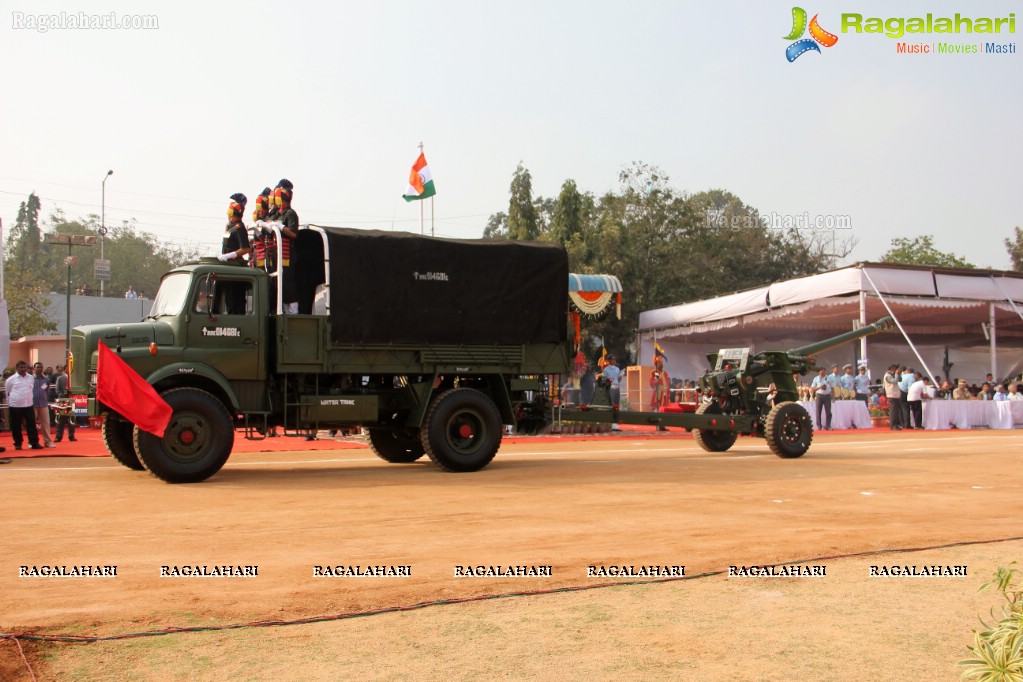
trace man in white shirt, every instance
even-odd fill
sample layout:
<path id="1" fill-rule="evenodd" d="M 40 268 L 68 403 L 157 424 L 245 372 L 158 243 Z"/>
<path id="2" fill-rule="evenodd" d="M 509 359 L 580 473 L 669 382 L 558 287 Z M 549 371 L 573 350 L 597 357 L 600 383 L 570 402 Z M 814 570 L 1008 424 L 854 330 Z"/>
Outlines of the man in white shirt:
<path id="1" fill-rule="evenodd" d="M 16 364 L 16 373 L 10 376 L 5 383 L 6 394 L 8 402 L 11 432 L 16 450 L 21 450 L 23 442 L 22 426 L 24 426 L 30 448 L 34 450 L 43 448 L 39 441 L 33 405 L 33 394 L 35 383 L 34 377 L 28 373 L 27 363 L 19 360 Z"/>
<path id="2" fill-rule="evenodd" d="M 811 390 L 815 395 L 817 422 L 820 428 L 824 430 L 832 430 L 832 391 L 833 385 L 825 373 L 825 369 L 821 368 L 817 377 L 814 378 L 811 386 Z M 825 426 L 821 419 L 822 408 L 826 412 L 827 418 L 827 425 Z"/>
<path id="3" fill-rule="evenodd" d="M 1013 401 L 1023 400 L 1023 391 L 1020 391 L 1020 385 L 1014 383 L 1010 383 L 1009 388 L 1009 399 Z"/>
<path id="4" fill-rule="evenodd" d="M 912 418 L 912 422 L 907 422 L 906 428 L 923 429 L 922 418 L 922 401 L 931 398 L 930 392 L 919 371 L 914 373 L 915 381 L 909 386 L 907 394 L 907 400 Z M 915 421 L 915 427 L 911 425 Z"/>
<path id="5" fill-rule="evenodd" d="M 891 365 L 883 380 L 883 385 L 886 397 L 889 404 L 889 416 L 890 422 L 889 426 L 891 430 L 901 430 L 903 426 L 901 403 L 901 391 L 899 387 L 898 369 L 898 365 Z"/>

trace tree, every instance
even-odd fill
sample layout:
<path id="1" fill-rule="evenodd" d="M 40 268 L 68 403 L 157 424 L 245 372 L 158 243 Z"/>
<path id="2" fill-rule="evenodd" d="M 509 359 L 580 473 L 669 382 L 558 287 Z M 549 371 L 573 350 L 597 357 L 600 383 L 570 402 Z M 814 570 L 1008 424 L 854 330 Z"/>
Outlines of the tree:
<path id="1" fill-rule="evenodd" d="M 503 211 L 490 216 L 483 232 L 483 238 L 508 238 L 508 217 Z"/>
<path id="2" fill-rule="evenodd" d="M 36 269 L 40 266 L 41 232 L 39 222 L 39 214 L 41 203 L 37 195 L 33 191 L 26 201 L 21 202 L 15 224 L 8 236 L 5 250 L 8 255 L 7 260 L 14 261 L 29 269 Z"/>
<path id="3" fill-rule="evenodd" d="M 4 290 L 3 295 L 7 302 L 8 307 L 11 339 L 55 331 L 57 326 L 44 315 L 49 301 L 45 297 L 47 286 L 40 273 L 25 267 L 16 261 L 5 261 Z"/>
<path id="4" fill-rule="evenodd" d="M 536 209 L 533 202 L 531 180 L 531 176 L 528 170 L 520 162 L 515 170 L 510 188 L 510 198 L 507 222 L 509 239 L 536 240 L 539 234 Z"/>
<path id="5" fill-rule="evenodd" d="M 579 191 L 575 182 L 570 179 L 564 182 L 557 200 L 554 206 L 550 223 L 550 233 L 552 238 L 562 243 L 570 242 L 574 237 L 582 235 L 588 218 L 587 214 L 592 208 L 592 197 L 585 197 Z"/>
<path id="6" fill-rule="evenodd" d="M 175 248 L 161 243 L 151 234 L 137 231 L 132 221 L 124 221 L 121 225 L 112 227 L 106 236 L 103 251 L 105 258 L 111 261 L 111 278 L 104 287 L 109 297 L 121 297 L 130 285 L 150 297 L 155 295 L 163 273 L 179 264 L 199 258 L 199 250 Z M 67 271 L 63 260 L 67 255 L 67 247 L 44 243 L 40 260 L 45 266 L 45 281 L 50 292 L 66 293 Z M 78 256 L 78 261 L 71 271 L 72 293 L 87 284 L 92 291 L 98 291 L 98 283 L 94 277 L 94 260 L 100 257 L 100 244 L 90 247 L 74 247 L 72 254 Z M 99 217 L 91 213 L 86 219 L 71 220 L 67 218 L 61 209 L 57 209 L 50 216 L 47 234 L 98 235 Z"/>
<path id="7" fill-rule="evenodd" d="M 956 254 L 943 252 L 936 249 L 933 244 L 933 238 L 928 234 L 911 239 L 907 238 L 893 238 L 889 249 L 881 258 L 881 262 L 915 265 L 925 265 L 943 267 L 975 268 L 976 266 Z"/>
<path id="8" fill-rule="evenodd" d="M 1012 269 L 1018 271 L 1023 271 L 1023 230 L 1018 226 L 1014 228 L 1014 239 L 1005 238 L 1004 242 L 1012 262 Z"/>
<path id="9" fill-rule="evenodd" d="M 566 248 L 571 272 L 615 274 L 623 284 L 625 301 L 622 320 L 590 321 L 586 326 L 587 335 L 603 339 L 610 352 L 621 352 L 633 342 L 640 312 L 759 286 L 831 268 L 853 248 L 851 240 L 825 241 L 819 231 L 783 230 L 764 224 L 756 210 L 725 190 L 712 190 L 690 195 L 672 188 L 669 177 L 657 168 L 637 161 L 620 171 L 620 188 L 596 199 L 590 194 L 581 192 L 574 181 L 566 179 L 556 200 L 532 196 L 528 173 L 520 164 L 513 175 L 511 208 L 533 206 L 537 237 L 561 244 Z M 506 221 L 504 213 L 492 214 L 485 234 L 492 237 L 507 223 L 509 238 L 516 238 L 510 211 Z M 584 342 L 584 353 L 599 353 L 599 345 Z"/>

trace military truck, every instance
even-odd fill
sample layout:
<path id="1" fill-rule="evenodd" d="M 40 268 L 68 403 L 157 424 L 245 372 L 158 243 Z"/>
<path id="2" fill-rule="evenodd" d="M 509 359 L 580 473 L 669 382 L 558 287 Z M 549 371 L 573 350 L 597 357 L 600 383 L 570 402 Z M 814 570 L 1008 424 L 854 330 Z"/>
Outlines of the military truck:
<path id="1" fill-rule="evenodd" d="M 414 462 L 425 454 L 442 468 L 456 472 L 475 471 L 487 465 L 499 450 L 504 424 L 536 429 L 548 420 L 551 375 L 567 375 L 571 359 L 566 342 L 568 262 L 564 249 L 555 245 L 502 240 L 450 240 L 399 233 L 313 226 L 300 230 L 290 255 L 298 291 L 299 314 L 283 315 L 281 277 L 236 262 L 209 258 L 177 267 L 164 276 L 147 318 L 136 324 L 80 326 L 72 332 L 72 392 L 89 396 L 89 414 L 104 416 L 102 431 L 105 447 L 121 464 L 173 483 L 201 481 L 216 473 L 229 457 L 237 431 L 256 438 L 276 429 L 295 435 L 331 428 L 364 427 L 375 454 L 392 463 Z M 151 384 L 173 409 L 163 439 L 144 431 L 96 399 L 97 342 L 118 350 L 120 357 Z"/>

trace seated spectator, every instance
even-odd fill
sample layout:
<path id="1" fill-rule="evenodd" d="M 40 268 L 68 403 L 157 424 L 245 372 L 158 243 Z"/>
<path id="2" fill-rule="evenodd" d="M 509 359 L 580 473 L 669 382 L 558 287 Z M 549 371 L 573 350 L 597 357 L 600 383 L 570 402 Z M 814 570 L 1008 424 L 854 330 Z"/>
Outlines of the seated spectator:
<path id="1" fill-rule="evenodd" d="M 993 399 L 994 393 L 990 383 L 984 382 L 981 387 L 976 397 L 977 400 L 983 400 L 987 401 Z"/>
<path id="2" fill-rule="evenodd" d="M 1005 388 L 1002 384 L 997 384 L 995 391 L 991 399 L 995 401 L 1006 401 L 1010 399 L 1009 395 Z"/>
<path id="3" fill-rule="evenodd" d="M 1023 400 L 1023 384 L 1010 383 L 1009 388 L 1009 399 L 1014 401 L 1017 400 Z"/>
<path id="4" fill-rule="evenodd" d="M 938 391 L 937 392 L 937 397 L 943 399 L 951 399 L 953 392 L 953 386 L 947 379 L 941 383 Z"/>
<path id="5" fill-rule="evenodd" d="M 972 400 L 973 396 L 968 388 L 966 380 L 960 379 L 958 381 L 958 386 L 952 393 L 952 398 L 955 400 Z"/>

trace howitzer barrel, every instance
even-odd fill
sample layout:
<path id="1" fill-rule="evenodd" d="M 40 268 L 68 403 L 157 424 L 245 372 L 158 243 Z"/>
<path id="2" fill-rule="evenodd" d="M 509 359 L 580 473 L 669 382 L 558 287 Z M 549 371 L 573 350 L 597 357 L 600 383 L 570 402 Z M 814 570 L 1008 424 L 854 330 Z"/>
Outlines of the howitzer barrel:
<path id="1" fill-rule="evenodd" d="M 789 355 L 798 356 L 805 356 L 818 353 L 823 350 L 879 332 L 887 330 L 894 326 L 893 318 L 885 316 L 876 322 L 837 336 L 800 347 L 788 351 Z"/>

